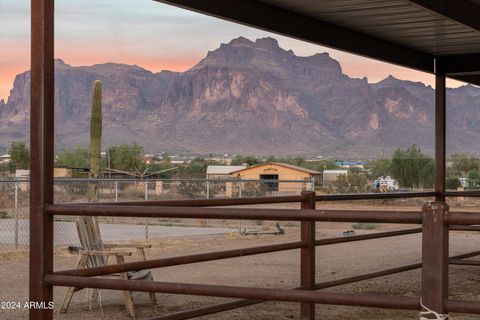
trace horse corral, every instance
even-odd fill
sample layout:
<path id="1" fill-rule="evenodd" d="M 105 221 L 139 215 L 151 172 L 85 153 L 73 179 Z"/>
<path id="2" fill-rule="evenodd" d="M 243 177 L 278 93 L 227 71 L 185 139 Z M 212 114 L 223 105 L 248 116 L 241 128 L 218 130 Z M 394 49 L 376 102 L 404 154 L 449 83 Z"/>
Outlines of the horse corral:
<path id="1" fill-rule="evenodd" d="M 300 304 L 300 319 L 315 319 L 315 304 L 324 304 L 424 311 L 424 318 L 443 319 L 448 312 L 480 313 L 480 303 L 475 300 L 461 300 L 448 298 L 448 264 L 478 265 L 477 261 L 467 259 L 480 254 L 479 250 L 449 257 L 449 229 L 475 231 L 480 223 L 480 212 L 451 211 L 445 201 L 448 196 L 480 196 L 479 192 L 445 192 L 446 118 L 445 80 L 447 76 L 479 85 L 480 63 L 478 45 L 480 37 L 480 7 L 476 2 L 464 0 L 423 1 L 405 0 L 381 1 L 390 7 L 380 11 L 368 1 L 341 1 L 349 10 L 338 6 L 338 1 L 292 1 L 278 0 L 214 1 L 164 0 L 163 2 L 309 41 L 435 74 L 436 79 L 435 136 L 436 181 L 434 191 L 418 193 L 317 196 L 312 192 L 305 192 L 301 195 L 245 199 L 221 199 L 174 201 L 147 201 L 140 203 L 114 203 L 97 205 L 79 204 L 55 204 L 53 200 L 54 46 L 54 5 L 52 0 L 32 1 L 31 145 L 32 167 L 30 242 L 30 300 L 47 304 L 53 300 L 53 286 L 99 288 L 126 291 L 138 291 L 242 299 L 169 315 L 161 315 L 154 319 L 186 319 L 269 301 L 295 302 Z M 300 239 L 286 243 L 204 253 L 72 270 L 53 271 L 53 219 L 54 215 L 183 218 L 301 221 Z M 316 222 L 366 222 L 408 224 L 421 224 L 422 228 L 365 236 L 371 238 L 386 237 L 417 232 L 422 232 L 422 263 L 341 279 L 326 283 L 316 283 L 316 246 L 364 239 L 356 236 L 316 240 Z M 137 281 L 97 278 L 102 275 L 143 269 L 167 267 L 289 250 L 300 249 L 300 282 L 285 288 L 264 288 L 252 286 L 156 281 Z M 332 291 L 316 291 L 320 289 L 395 273 L 421 267 L 421 296 L 368 293 L 343 293 Z M 395 207 L 377 211 L 315 208 L 317 201 L 402 198 L 434 196 L 435 200 L 416 210 L 400 211 Z M 301 203 L 301 209 L 227 208 L 233 205 L 288 203 Z M 31 308 L 30 319 L 53 319 L 53 310 L 46 308 Z M 411 33 L 408 37 L 377 22 L 380 15 L 392 25 L 400 25 Z M 431 28 L 417 30 L 415 19 L 430 22 Z M 460 38 L 447 36 L 459 28 L 469 37 Z M 410 16 L 406 23 L 402 15 Z M 422 40 L 426 35 L 431 41 Z"/>

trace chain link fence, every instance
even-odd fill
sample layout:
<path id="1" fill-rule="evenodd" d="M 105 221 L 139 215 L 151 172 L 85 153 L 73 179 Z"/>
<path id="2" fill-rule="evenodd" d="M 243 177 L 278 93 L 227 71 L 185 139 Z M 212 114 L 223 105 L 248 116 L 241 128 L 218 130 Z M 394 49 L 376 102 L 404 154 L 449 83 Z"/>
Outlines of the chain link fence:
<path id="1" fill-rule="evenodd" d="M 278 180 L 215 180 L 193 179 L 144 180 L 136 179 L 56 179 L 54 183 L 54 203 L 87 203 L 89 186 L 96 185 L 100 202 L 195 199 L 231 198 L 289 195 L 300 194 L 302 190 L 314 190 L 314 181 Z M 240 221 L 201 219 L 125 218 L 97 217 L 104 242 L 118 241 L 155 240 L 192 236 L 211 236 L 216 234 L 258 232 L 277 232 L 275 223 L 260 221 Z M 0 251 L 28 249 L 29 239 L 29 180 L 13 179 L 11 180 L 0 180 Z M 76 226 L 77 218 L 69 216 L 55 216 L 54 241 L 56 248 L 79 244 Z"/>

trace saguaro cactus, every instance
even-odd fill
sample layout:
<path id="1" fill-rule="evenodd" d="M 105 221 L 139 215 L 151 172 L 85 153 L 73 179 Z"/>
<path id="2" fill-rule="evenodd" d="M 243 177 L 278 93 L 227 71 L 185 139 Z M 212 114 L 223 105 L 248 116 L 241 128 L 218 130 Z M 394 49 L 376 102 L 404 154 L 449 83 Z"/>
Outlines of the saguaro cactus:
<path id="1" fill-rule="evenodd" d="M 92 179 L 98 178 L 100 171 L 101 144 L 102 128 L 102 86 L 100 80 L 95 80 L 93 88 L 93 93 L 91 114 L 90 133 L 90 147 L 89 151 L 90 161 L 90 165 L 89 178 Z M 89 202 L 98 202 L 98 183 L 91 183 L 89 189 Z"/>
<path id="2" fill-rule="evenodd" d="M 99 199 L 99 190 L 97 181 L 93 181 L 100 175 L 101 142 L 102 130 L 102 86 L 100 81 L 96 80 L 93 86 L 93 93 L 91 114 L 90 135 L 90 150 L 89 148 L 90 164 L 89 176 L 90 180 L 88 190 L 88 202 L 97 202 Z M 87 250 L 102 250 L 103 248 L 99 226 L 95 218 L 91 217 L 80 217 L 79 221 L 85 230 L 90 230 L 89 238 L 86 242 L 91 246 L 83 249 Z M 94 257 L 90 257 L 90 266 L 106 264 L 103 256 L 96 256 Z"/>

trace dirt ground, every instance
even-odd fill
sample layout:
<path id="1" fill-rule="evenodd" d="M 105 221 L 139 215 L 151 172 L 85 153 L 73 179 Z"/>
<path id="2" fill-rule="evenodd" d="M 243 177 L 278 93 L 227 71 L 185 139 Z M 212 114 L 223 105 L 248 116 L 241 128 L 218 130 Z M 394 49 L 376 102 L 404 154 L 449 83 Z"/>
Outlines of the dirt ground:
<path id="1" fill-rule="evenodd" d="M 292 288 L 299 285 L 299 250 L 282 252 L 153 270 L 154 279 L 163 281 L 273 288 Z M 421 234 L 317 247 L 317 258 L 316 281 L 321 282 L 419 262 L 421 255 Z M 299 239 L 298 227 L 293 226 L 286 229 L 286 234 L 281 236 L 241 236 L 236 234 L 194 237 L 154 242 L 154 247 L 146 252 L 149 259 L 166 257 L 294 241 Z M 67 314 L 59 314 L 58 311 L 66 289 L 57 287 L 54 292 L 55 310 L 55 319 L 83 320 L 88 319 L 127 319 L 121 292 L 101 290 L 101 306 L 97 303 L 89 304 L 86 290 L 79 291 L 74 296 Z M 420 296 L 420 269 L 324 290 L 338 292 L 361 292 L 391 295 Z M 28 298 L 28 258 L 25 253 L 9 253 L 0 257 L 0 301 L 19 301 L 23 304 Z M 144 319 L 232 300 L 227 299 L 157 294 L 159 305 L 151 306 L 146 293 L 133 293 L 137 319 Z M 299 319 L 299 305 L 295 303 L 267 302 L 256 305 L 208 316 L 201 319 L 258 320 L 267 320 Z M 323 305 L 317 305 L 317 319 L 418 319 L 418 312 Z M 480 300 L 480 274 L 477 268 L 466 266 L 450 266 L 450 298 Z M 480 236 L 472 232 L 450 232 L 450 256 L 477 250 Z M 342 236 L 343 231 L 352 228 L 350 223 L 317 223 L 317 239 Z M 55 270 L 72 269 L 78 256 L 70 254 L 65 250 L 58 250 L 55 256 Z M 28 309 L 0 310 L 0 320 L 28 319 Z M 375 230 L 356 230 L 358 234 L 414 227 L 402 225 L 377 225 Z M 453 320 L 480 319 L 479 316 L 451 314 Z"/>

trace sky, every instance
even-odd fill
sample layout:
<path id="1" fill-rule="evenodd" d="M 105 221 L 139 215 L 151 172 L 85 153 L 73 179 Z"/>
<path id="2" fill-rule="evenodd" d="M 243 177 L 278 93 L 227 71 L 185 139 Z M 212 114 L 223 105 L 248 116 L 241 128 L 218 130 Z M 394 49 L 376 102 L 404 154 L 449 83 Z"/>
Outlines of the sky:
<path id="1" fill-rule="evenodd" d="M 424 82 L 433 86 L 434 79 L 432 75 L 376 61 L 305 42 L 244 26 L 173 7 L 150 0 L 56 0 L 55 41 L 55 56 L 66 63 L 74 66 L 89 65 L 107 62 L 135 64 L 154 72 L 164 70 L 185 71 L 194 65 L 210 51 L 215 50 L 221 43 L 225 43 L 236 37 L 243 36 L 253 40 L 268 36 L 276 38 L 284 49 L 292 49 L 297 55 L 306 56 L 325 51 L 341 63 L 344 73 L 352 77 L 362 78 L 367 77 L 369 82 L 377 82 L 391 75 L 401 79 Z M 30 57 L 30 0 L 0 0 L 0 99 L 7 98 L 12 87 L 15 76 L 29 69 Z M 462 83 L 450 81 L 448 86 L 457 86 Z"/>

